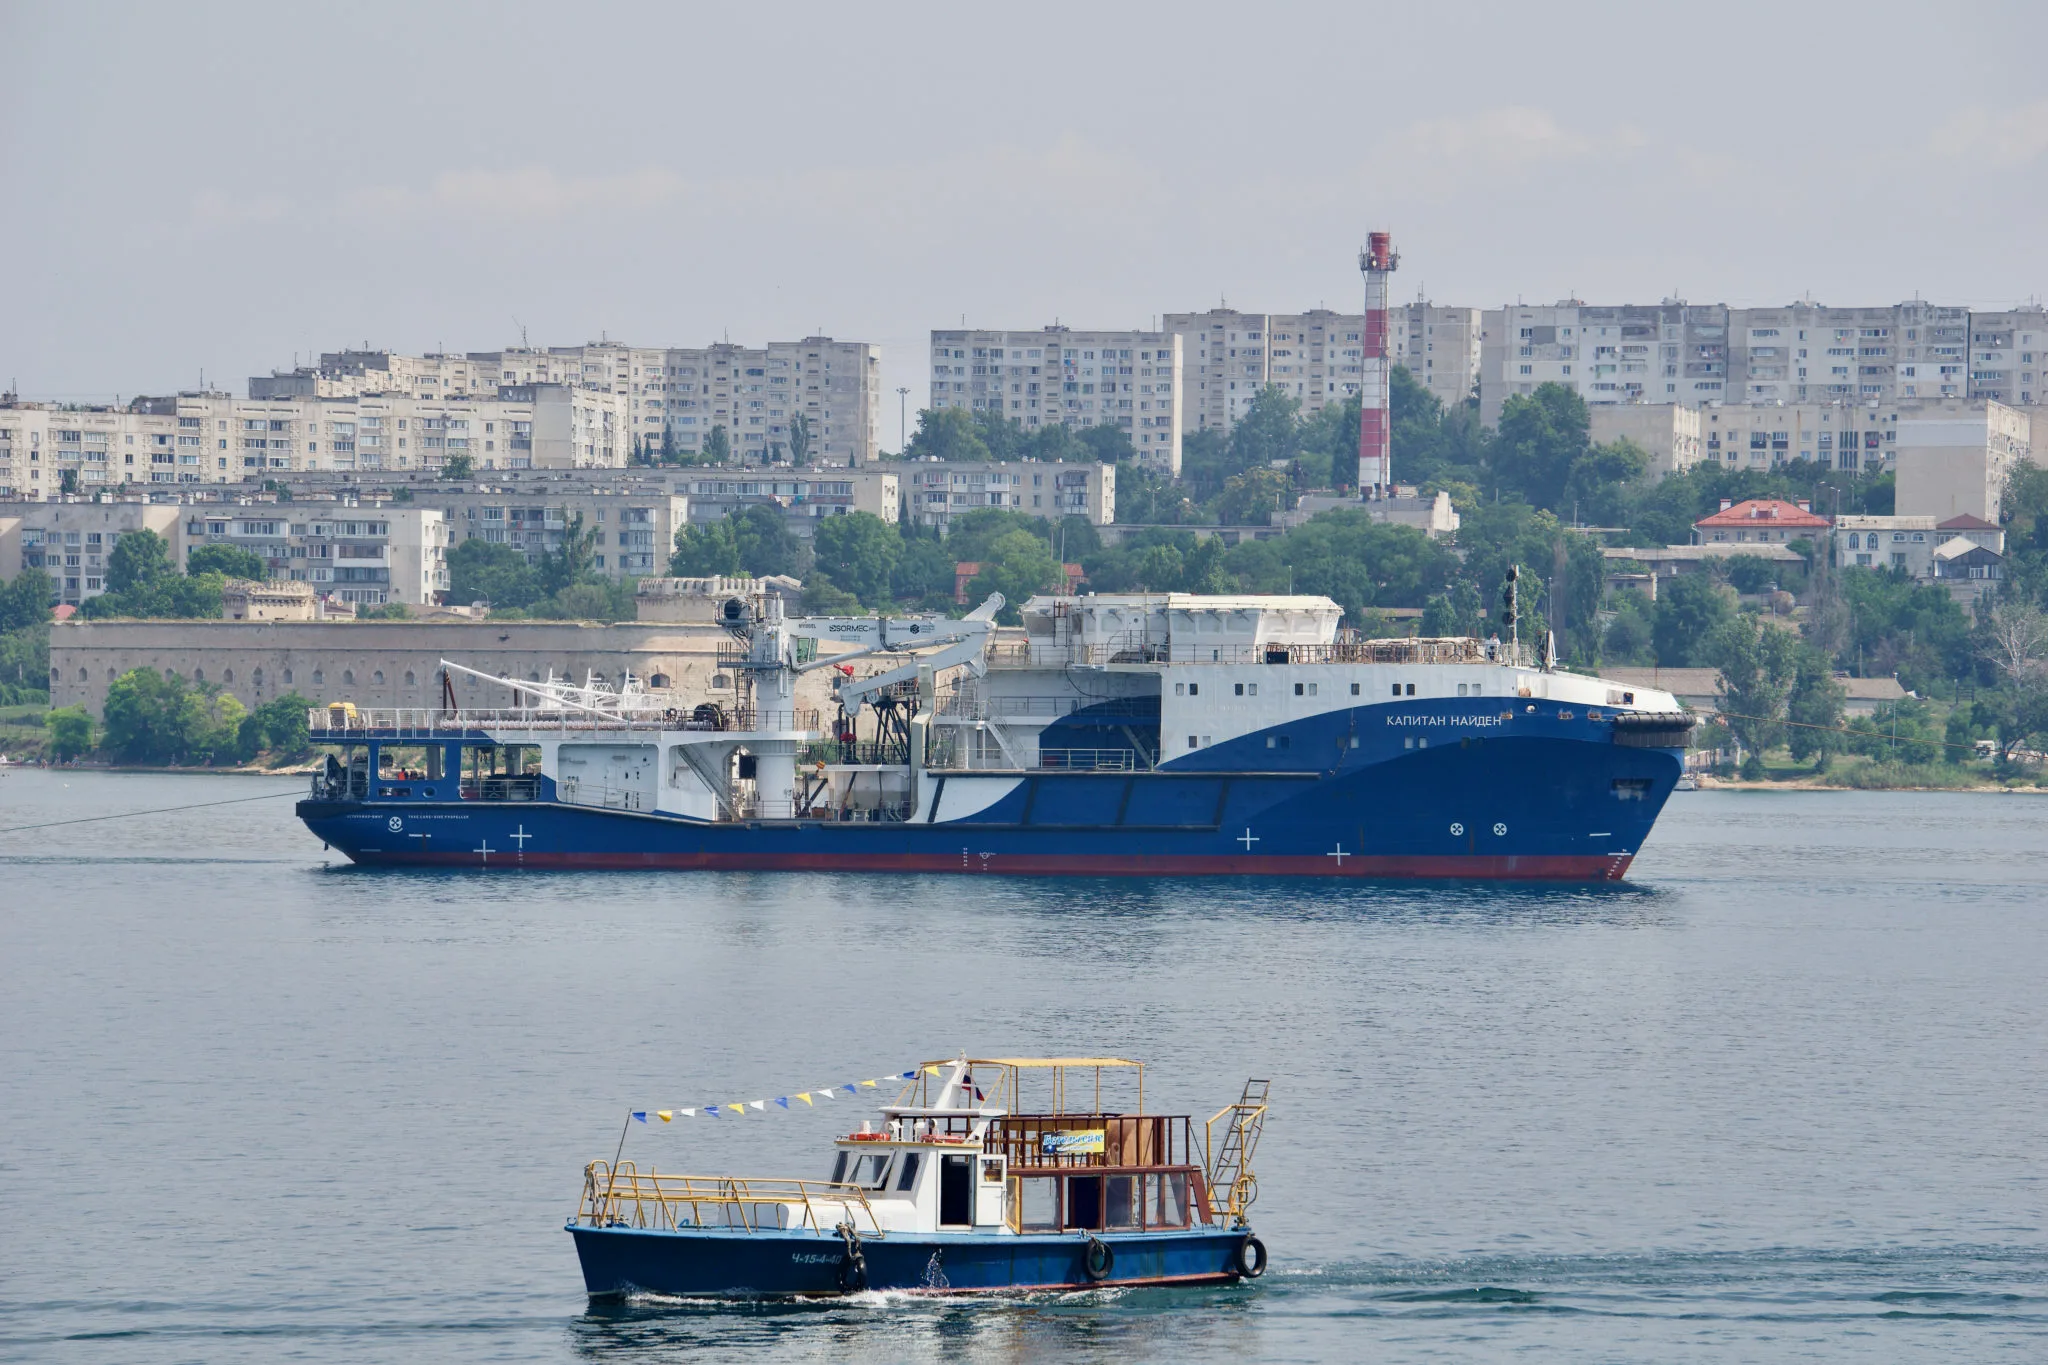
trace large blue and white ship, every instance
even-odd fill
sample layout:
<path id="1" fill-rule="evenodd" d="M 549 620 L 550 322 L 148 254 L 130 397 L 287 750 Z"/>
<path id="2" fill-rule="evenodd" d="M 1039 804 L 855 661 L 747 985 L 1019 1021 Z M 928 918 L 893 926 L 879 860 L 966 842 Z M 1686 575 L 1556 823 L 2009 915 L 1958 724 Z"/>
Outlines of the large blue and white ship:
<path id="1" fill-rule="evenodd" d="M 1250 1081 L 1239 1099 L 1199 1126 L 1188 1116 L 1144 1112 L 1141 1064 L 1122 1058 L 955 1059 L 919 1066 L 895 1102 L 836 1142 L 830 1173 L 815 1179 L 664 1174 L 616 1159 L 588 1164 L 576 1215 L 569 1221 L 589 1295 L 612 1299 L 640 1293 L 747 1298 L 830 1296 L 864 1291 L 975 1292 L 1229 1283 L 1262 1275 L 1268 1256 L 1247 1215 L 1257 1188 L 1252 1162 L 1267 1113 L 1267 1081 Z M 1118 1077 L 1139 1077 L 1136 1103 L 1117 1102 Z"/>
<path id="2" fill-rule="evenodd" d="M 534 868 L 903 870 L 1020 874 L 1272 874 L 1608 881 L 1623 877 L 1680 776 L 1692 718 L 1670 694 L 1569 672 L 1513 640 L 1361 638 L 1338 629 L 1342 609 L 1325 597 L 1146 594 L 1033 597 L 1022 609 L 1023 629 L 997 630 L 998 597 L 963 618 L 786 618 L 781 597 L 766 593 L 725 603 L 720 693 L 688 697 L 646 690 L 636 679 L 534 682 L 503 679 L 505 707 L 462 709 L 445 673 L 443 708 L 386 711 L 335 705 L 312 712 L 310 726 L 329 755 L 299 813 L 312 832 L 359 864 Z M 799 678 L 830 669 L 832 702 L 822 711 L 798 705 Z"/>

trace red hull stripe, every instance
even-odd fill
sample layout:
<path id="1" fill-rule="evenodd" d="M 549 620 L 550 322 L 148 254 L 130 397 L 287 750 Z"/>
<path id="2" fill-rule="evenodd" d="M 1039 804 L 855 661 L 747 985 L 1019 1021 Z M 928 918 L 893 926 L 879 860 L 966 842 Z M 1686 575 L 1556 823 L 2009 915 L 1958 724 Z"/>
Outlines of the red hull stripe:
<path id="1" fill-rule="evenodd" d="M 1418 855 L 1273 856 L 1251 855 L 1128 855 L 759 853 L 493 852 L 487 857 L 474 852 L 364 851 L 355 857 L 360 863 L 540 869 L 655 869 L 735 871 L 890 871 L 1096 876 L 1219 875 L 1265 875 L 1411 879 L 1614 881 L 1622 879 L 1632 861 L 1632 855 L 1448 856 Z"/>

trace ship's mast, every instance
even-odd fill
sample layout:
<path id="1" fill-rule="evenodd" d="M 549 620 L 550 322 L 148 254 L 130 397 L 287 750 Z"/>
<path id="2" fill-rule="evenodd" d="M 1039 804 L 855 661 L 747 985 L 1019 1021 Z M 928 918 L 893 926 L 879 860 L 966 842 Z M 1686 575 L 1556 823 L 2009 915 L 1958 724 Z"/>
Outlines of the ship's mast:
<path id="1" fill-rule="evenodd" d="M 1389 232 L 1372 232 L 1359 259 L 1365 282 L 1358 487 L 1361 499 L 1375 500 L 1392 495 L 1390 448 L 1390 368 L 1388 334 L 1389 275 L 1398 265 L 1398 254 L 1392 250 Z"/>

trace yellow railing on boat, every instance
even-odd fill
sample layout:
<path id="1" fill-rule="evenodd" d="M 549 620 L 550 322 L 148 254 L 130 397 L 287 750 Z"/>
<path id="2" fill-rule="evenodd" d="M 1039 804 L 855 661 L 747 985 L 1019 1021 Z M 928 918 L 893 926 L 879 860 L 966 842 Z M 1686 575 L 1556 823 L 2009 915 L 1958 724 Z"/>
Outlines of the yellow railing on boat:
<path id="1" fill-rule="evenodd" d="M 863 1186 L 793 1178 L 712 1177 L 638 1172 L 634 1162 L 587 1164 L 583 1192 L 576 1219 L 579 1224 L 669 1230 L 687 1227 L 729 1228 L 750 1231 L 801 1229 L 827 1234 L 848 1221 L 861 1236 L 882 1236 Z"/>

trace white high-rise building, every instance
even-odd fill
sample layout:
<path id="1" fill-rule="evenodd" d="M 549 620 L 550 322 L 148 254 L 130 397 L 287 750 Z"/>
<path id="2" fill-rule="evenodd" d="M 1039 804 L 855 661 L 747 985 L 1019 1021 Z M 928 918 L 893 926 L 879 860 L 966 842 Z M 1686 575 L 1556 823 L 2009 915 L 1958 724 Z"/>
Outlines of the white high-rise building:
<path id="1" fill-rule="evenodd" d="M 931 334 L 930 408 L 956 407 L 1001 413 L 1029 430 L 1058 425 L 1074 429 L 1108 425 L 1122 429 L 1130 438 L 1139 461 L 1161 472 L 1178 475 L 1181 459 L 1183 382 L 1181 338 L 1164 331 L 1080 331 L 1057 326 L 1034 331 L 976 330 L 934 330 Z"/>
<path id="2" fill-rule="evenodd" d="M 1570 299 L 1553 305 L 1518 305 L 1484 312 L 1479 371 L 1482 421 L 1494 425 L 1507 398 L 1553 382 L 1574 389 L 1589 403 L 1897 403 L 1970 397 L 2026 406 L 2048 398 L 2048 312 L 2035 308 L 1985 314 L 1918 301 L 1879 307 L 1836 308 L 1805 302 L 1778 307 L 1739 308 L 1668 301 L 1656 306 L 1594 306 Z"/>
<path id="3" fill-rule="evenodd" d="M 1164 328 L 1182 340 L 1185 420 L 1191 430 L 1219 429 L 1227 433 L 1260 390 L 1274 385 L 1296 399 L 1304 417 L 1312 416 L 1329 402 L 1341 402 L 1357 394 L 1362 374 L 1363 315 L 1319 309 L 1297 314 L 1250 313 L 1219 307 L 1203 313 L 1165 314 Z M 1389 357 L 1449 407 L 1470 395 L 1479 374 L 1481 323 L 1478 309 L 1443 307 L 1422 301 L 1389 309 Z"/>
<path id="4" fill-rule="evenodd" d="M 733 460 L 751 463 L 867 464 L 879 455 L 880 347 L 819 336 L 753 348 L 725 342 L 699 348 L 638 347 L 604 341 L 581 346 L 410 356 L 380 351 L 325 352 L 318 365 L 250 380 L 252 398 L 401 394 L 418 398 L 492 397 L 501 386 L 561 385 L 619 398 L 618 431 L 625 460 L 702 452 L 714 429 L 723 428 Z"/>

